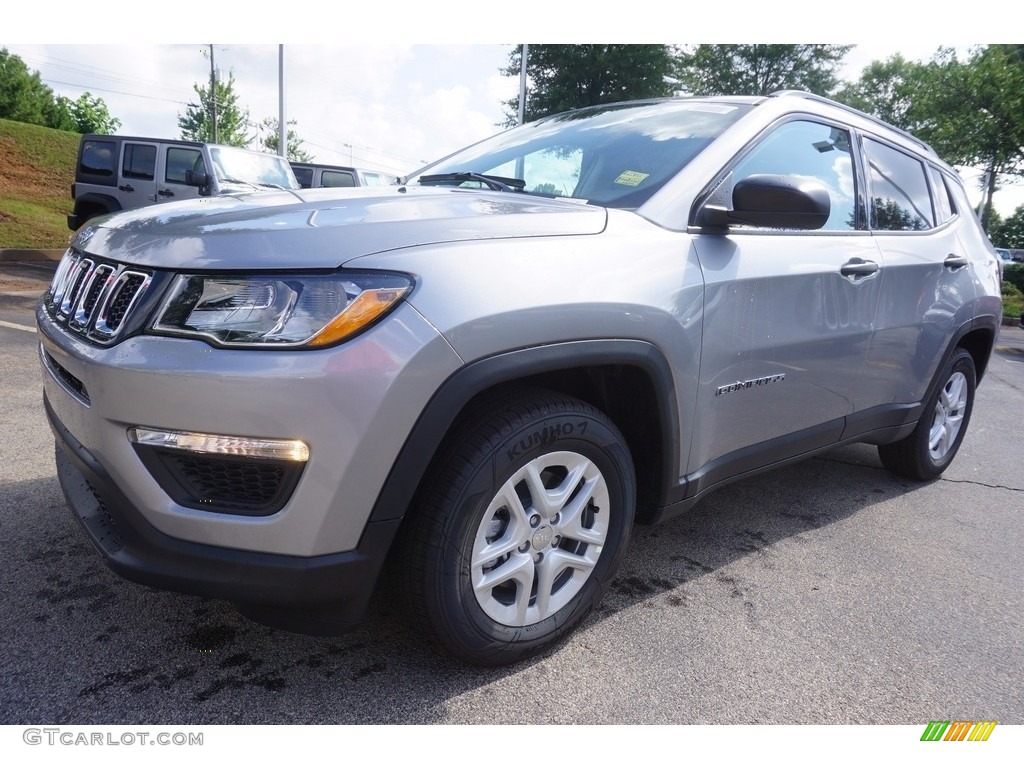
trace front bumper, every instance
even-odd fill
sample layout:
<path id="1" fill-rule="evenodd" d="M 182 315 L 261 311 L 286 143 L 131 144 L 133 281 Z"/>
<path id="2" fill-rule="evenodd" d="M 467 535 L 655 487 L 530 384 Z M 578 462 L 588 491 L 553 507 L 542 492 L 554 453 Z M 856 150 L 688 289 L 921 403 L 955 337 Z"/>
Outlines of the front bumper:
<path id="1" fill-rule="evenodd" d="M 328 633 L 345 631 L 360 622 L 400 520 L 391 520 L 368 524 L 356 550 L 311 558 L 258 553 L 193 543 L 167 536 L 146 522 L 96 458 L 63 426 L 44 395 L 46 413 L 56 441 L 56 462 L 59 481 L 72 510 L 90 539 L 112 570 L 125 578 L 149 586 L 232 601 L 256 618 L 304 630 Z M 281 616 L 283 621 L 272 621 L 271 615 Z"/>
<path id="2" fill-rule="evenodd" d="M 128 579 L 151 586 L 233 601 L 256 620 L 319 633 L 335 633 L 360 619 L 405 509 L 390 508 L 368 520 L 394 461 L 431 393 L 458 366 L 458 356 L 413 308 L 403 304 L 387 321 L 343 345 L 313 352 L 215 350 L 202 342 L 142 335 L 105 347 L 77 338 L 55 323 L 41 306 L 37 313 L 46 410 L 56 441 L 59 479 L 76 516 L 111 568 Z M 200 508 L 172 495 L 128 437 L 133 426 L 260 438 L 295 438 L 309 446 L 309 458 L 289 498 L 257 514 L 227 507 Z"/>
<path id="3" fill-rule="evenodd" d="M 434 390 L 458 367 L 458 358 L 444 340 L 408 305 L 401 306 L 383 323 L 338 348 L 312 351 L 217 350 L 197 341 L 140 335 L 105 348 L 77 339 L 53 323 L 43 310 L 38 311 L 44 390 L 60 424 L 95 457 L 146 523 L 170 537 L 199 544 L 271 554 L 312 557 L 354 550 L 400 449 Z M 311 451 L 295 490 L 279 510 L 260 516 L 232 514 L 232 508 L 199 508 L 183 503 L 153 474 L 127 436 L 134 427 L 256 438 L 284 438 L 304 441 Z M 392 509 L 386 518 L 401 518 L 405 509 Z"/>

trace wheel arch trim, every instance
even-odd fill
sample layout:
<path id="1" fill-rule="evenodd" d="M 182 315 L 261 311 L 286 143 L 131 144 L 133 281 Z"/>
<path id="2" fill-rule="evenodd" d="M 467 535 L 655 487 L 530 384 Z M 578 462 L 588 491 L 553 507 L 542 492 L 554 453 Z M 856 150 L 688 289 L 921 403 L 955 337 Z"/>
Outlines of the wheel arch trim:
<path id="1" fill-rule="evenodd" d="M 678 410 L 674 394 L 674 380 L 669 363 L 659 348 L 649 342 L 625 339 L 564 342 L 506 352 L 475 361 L 456 371 L 439 387 L 421 413 L 391 468 L 369 518 L 369 523 L 403 517 L 444 436 L 467 403 L 479 394 L 498 386 L 509 384 L 541 374 L 591 367 L 612 366 L 627 366 L 639 368 L 652 380 L 663 446 L 661 461 L 662 492 L 663 498 L 676 479 L 680 448 Z"/>
<path id="2" fill-rule="evenodd" d="M 923 404 L 929 401 L 937 389 L 946 383 L 940 380 L 942 372 L 953 358 L 958 348 L 964 348 L 973 358 L 976 369 L 976 384 L 980 383 L 985 372 L 998 336 L 998 326 L 994 318 L 986 317 L 978 317 L 961 324 L 951 338 L 947 345 L 921 402 L 923 412 Z M 983 333 L 991 336 L 992 344 L 985 349 L 976 339 L 982 338 Z M 969 343 L 965 344 L 966 339 Z"/>
<path id="3" fill-rule="evenodd" d="M 117 198 L 111 195 L 97 192 L 88 192 L 75 197 L 74 211 L 78 212 L 83 205 L 98 206 L 106 207 L 105 213 L 111 213 L 123 210 L 121 205 Z"/>

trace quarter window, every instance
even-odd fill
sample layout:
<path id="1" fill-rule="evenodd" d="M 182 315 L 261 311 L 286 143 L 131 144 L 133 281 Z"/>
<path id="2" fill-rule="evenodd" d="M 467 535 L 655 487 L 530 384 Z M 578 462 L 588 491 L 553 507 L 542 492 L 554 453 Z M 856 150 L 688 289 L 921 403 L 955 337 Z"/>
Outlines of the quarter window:
<path id="1" fill-rule="evenodd" d="M 781 125 L 753 148 L 733 169 L 733 184 L 755 174 L 767 174 L 812 179 L 823 185 L 828 192 L 830 200 L 830 216 L 822 229 L 837 231 L 857 229 L 855 185 L 850 136 L 847 131 L 833 126 L 807 121 L 792 121 Z"/>
<path id="2" fill-rule="evenodd" d="M 932 180 L 934 192 L 936 222 L 940 224 L 944 223 L 952 218 L 954 214 L 954 209 L 947 184 L 944 179 L 943 173 L 933 167 L 929 166 L 929 173 Z"/>
<path id="3" fill-rule="evenodd" d="M 919 160 L 881 143 L 868 139 L 865 143 L 868 162 L 871 190 L 871 227 L 876 230 L 891 231 L 917 231 L 931 229 L 934 225 L 930 194 L 923 164 Z"/>
<path id="4" fill-rule="evenodd" d="M 114 154 L 116 145 L 114 142 L 90 140 L 82 142 L 81 158 L 78 171 L 83 174 L 107 177 L 113 177 L 115 169 L 115 159 Z"/>

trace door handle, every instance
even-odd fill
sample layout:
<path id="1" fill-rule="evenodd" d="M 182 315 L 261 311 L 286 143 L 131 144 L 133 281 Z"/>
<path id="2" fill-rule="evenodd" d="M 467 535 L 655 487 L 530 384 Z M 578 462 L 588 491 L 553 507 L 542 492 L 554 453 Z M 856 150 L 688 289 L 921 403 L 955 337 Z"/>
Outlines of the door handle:
<path id="1" fill-rule="evenodd" d="M 840 271 L 843 276 L 856 279 L 867 277 L 878 272 L 880 268 L 876 262 L 855 258 L 843 265 Z"/>
<path id="2" fill-rule="evenodd" d="M 944 266 L 953 270 L 955 270 L 967 266 L 969 262 L 967 258 L 953 254 L 949 254 L 944 262 Z"/>
<path id="3" fill-rule="evenodd" d="M 173 197 L 175 193 L 169 189 L 158 190 L 158 195 L 165 197 Z"/>
<path id="4" fill-rule="evenodd" d="M 134 192 L 134 187 L 130 184 L 126 184 L 124 185 L 118 186 L 118 190 L 125 192 Z"/>

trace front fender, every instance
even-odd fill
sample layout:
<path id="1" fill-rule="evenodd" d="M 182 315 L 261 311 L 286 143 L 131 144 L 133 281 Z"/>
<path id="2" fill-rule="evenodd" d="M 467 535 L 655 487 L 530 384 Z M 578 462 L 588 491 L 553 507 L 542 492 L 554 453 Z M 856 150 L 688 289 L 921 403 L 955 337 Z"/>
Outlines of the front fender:
<path id="1" fill-rule="evenodd" d="M 640 368 L 652 381 L 663 449 L 660 456 L 661 498 L 667 498 L 676 479 L 680 458 L 680 440 L 677 428 L 678 410 L 673 394 L 675 390 L 670 365 L 660 350 L 648 342 L 625 339 L 599 339 L 552 344 L 502 353 L 478 360 L 457 371 L 445 381 L 428 403 L 407 439 L 395 462 L 373 509 L 370 520 L 374 522 L 400 518 L 405 514 L 430 463 L 452 424 L 469 401 L 488 390 L 540 375 L 605 366 L 628 366 Z"/>

